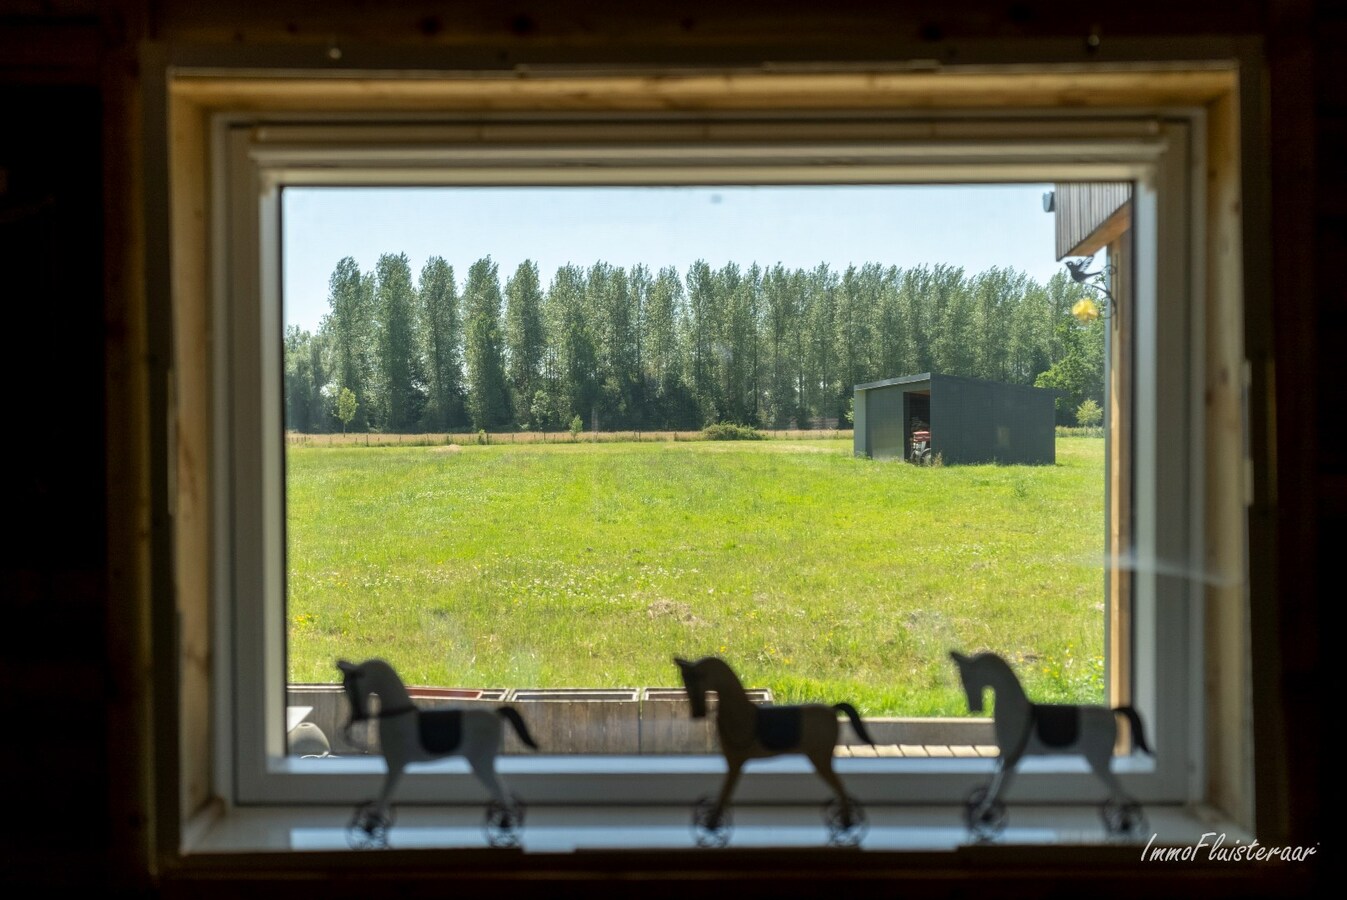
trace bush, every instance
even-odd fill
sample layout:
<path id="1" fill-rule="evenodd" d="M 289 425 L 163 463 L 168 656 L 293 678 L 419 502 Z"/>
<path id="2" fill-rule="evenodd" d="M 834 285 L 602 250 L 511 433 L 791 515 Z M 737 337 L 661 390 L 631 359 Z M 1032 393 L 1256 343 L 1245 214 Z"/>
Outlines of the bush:
<path id="1" fill-rule="evenodd" d="M 717 423 L 706 427 L 702 431 L 703 438 L 707 440 L 763 440 L 767 438 L 767 434 L 750 426 L 733 423 Z"/>
<path id="2" fill-rule="evenodd" d="M 579 415 L 575 415 L 571 421 L 569 427 L 570 433 L 573 439 L 577 437 L 583 428 L 583 421 Z"/>
<path id="3" fill-rule="evenodd" d="M 1103 412 L 1099 404 L 1092 399 L 1085 399 L 1076 410 L 1076 416 L 1077 424 L 1082 427 L 1095 427 L 1101 425 L 1103 418 Z"/>

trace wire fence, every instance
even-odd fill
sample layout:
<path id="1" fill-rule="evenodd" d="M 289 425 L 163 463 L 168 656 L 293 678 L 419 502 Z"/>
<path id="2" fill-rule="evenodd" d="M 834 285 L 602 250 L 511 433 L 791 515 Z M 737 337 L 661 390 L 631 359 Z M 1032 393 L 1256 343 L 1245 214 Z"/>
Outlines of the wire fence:
<path id="1" fill-rule="evenodd" d="M 294 446 L 364 446 L 379 447 L 394 446 L 493 445 L 626 443 L 691 442 L 708 440 L 700 430 L 676 431 L 609 431 L 572 433 L 567 431 L 540 431 L 402 434 L 388 433 L 310 434 L 292 432 L 286 434 L 286 444 Z M 840 429 L 758 430 L 768 440 L 852 440 L 853 431 Z"/>

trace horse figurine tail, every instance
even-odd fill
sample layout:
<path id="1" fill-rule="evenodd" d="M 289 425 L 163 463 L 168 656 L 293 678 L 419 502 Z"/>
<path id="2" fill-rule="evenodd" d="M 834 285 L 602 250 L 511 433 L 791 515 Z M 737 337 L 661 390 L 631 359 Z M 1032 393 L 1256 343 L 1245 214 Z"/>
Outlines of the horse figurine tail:
<path id="1" fill-rule="evenodd" d="M 515 708 L 508 706 L 502 706 L 496 710 L 497 715 L 508 721 L 522 742 L 532 749 L 540 749 L 530 734 L 522 717 Z"/>
<path id="2" fill-rule="evenodd" d="M 1153 752 L 1146 742 L 1141 719 L 1133 706 L 1121 706 L 1113 709 L 1114 715 L 1123 715 L 1130 723 L 1135 744 L 1143 751 L 1149 755 L 1155 756 Z"/>
<path id="3" fill-rule="evenodd" d="M 857 710 L 851 704 L 844 702 L 833 704 L 832 709 L 846 714 L 858 736 L 869 745 L 875 746 L 875 742 L 868 733 Z"/>

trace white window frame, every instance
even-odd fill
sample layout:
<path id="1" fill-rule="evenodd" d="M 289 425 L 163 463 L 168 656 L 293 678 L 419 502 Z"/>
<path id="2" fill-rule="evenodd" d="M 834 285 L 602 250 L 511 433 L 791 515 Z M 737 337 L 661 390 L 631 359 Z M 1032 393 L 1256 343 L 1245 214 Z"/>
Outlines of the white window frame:
<path id="1" fill-rule="evenodd" d="M 280 289 L 280 191 L 286 185 L 525 185 L 1133 181 L 1134 185 L 1136 368 L 1134 433 L 1135 533 L 1133 700 L 1160 755 L 1117 759 L 1125 786 L 1144 803 L 1186 805 L 1200 800 L 1203 786 L 1202 579 L 1183 576 L 1201 570 L 1202 525 L 1203 383 L 1203 112 L 1197 109 L 1142 115 L 1045 112 L 1000 116 L 872 113 L 848 117 L 813 115 L 695 119 L 632 117 L 438 119 L 429 115 L 389 122 L 370 115 L 328 119 L 306 115 L 217 114 L 211 125 L 213 255 L 212 312 L 215 337 L 213 482 L 217 498 L 215 596 L 215 716 L 217 793 L 237 806 L 355 804 L 375 795 L 384 774 L 381 759 L 305 760 L 285 755 L 284 484 Z M 686 804 L 715 790 L 725 769 L 719 757 L 538 756 L 502 756 L 498 765 L 514 792 L 531 804 Z M 991 771 L 991 759 L 837 759 L 837 769 L 851 792 L 869 804 L 959 804 Z M 1022 762 L 1011 802 L 1067 803 L 1103 794 L 1093 775 L 1070 759 L 1044 758 Z M 802 759 L 784 758 L 750 764 L 736 793 L 736 803 L 816 802 L 827 793 Z M 450 760 L 409 770 L 397 795 L 431 803 L 480 804 L 484 795 L 463 764 Z"/>

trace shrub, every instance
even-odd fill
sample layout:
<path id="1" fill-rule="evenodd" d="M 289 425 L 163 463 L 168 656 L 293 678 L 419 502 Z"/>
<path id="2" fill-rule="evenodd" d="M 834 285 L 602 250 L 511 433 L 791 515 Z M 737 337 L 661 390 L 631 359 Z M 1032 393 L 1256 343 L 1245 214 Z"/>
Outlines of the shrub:
<path id="1" fill-rule="evenodd" d="M 702 431 L 703 438 L 707 440 L 764 440 L 768 435 L 750 426 L 734 423 L 716 423 L 705 427 Z"/>
<path id="2" fill-rule="evenodd" d="M 1099 404 L 1094 399 L 1085 399 L 1076 410 L 1077 424 L 1082 427 L 1092 427 L 1099 426 L 1103 419 L 1103 412 Z"/>
<path id="3" fill-rule="evenodd" d="M 583 421 L 577 413 L 572 419 L 569 426 L 570 433 L 573 439 L 577 437 L 583 428 Z"/>

